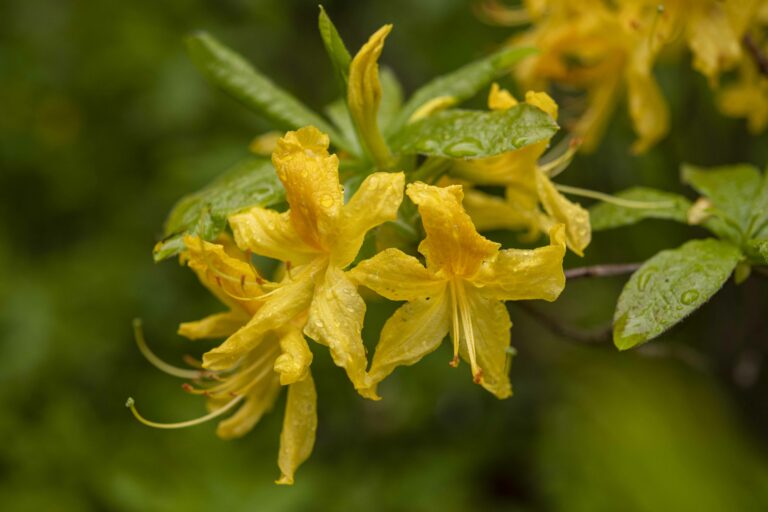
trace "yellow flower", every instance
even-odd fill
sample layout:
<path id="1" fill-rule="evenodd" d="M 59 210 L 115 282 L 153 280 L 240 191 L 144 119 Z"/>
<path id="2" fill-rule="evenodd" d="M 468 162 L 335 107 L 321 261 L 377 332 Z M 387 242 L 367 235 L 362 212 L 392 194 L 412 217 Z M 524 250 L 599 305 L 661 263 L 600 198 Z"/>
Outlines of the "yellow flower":
<path id="1" fill-rule="evenodd" d="M 294 132 L 289 132 L 278 141 L 272 160 L 285 189 L 290 209 L 283 213 L 258 207 L 232 216 L 229 220 L 237 245 L 242 249 L 285 262 L 288 271 L 282 282 L 263 299 L 263 303 L 244 327 L 233 334 L 220 346 L 204 355 L 204 368 L 217 370 L 229 367 L 256 346 L 267 332 L 275 331 L 301 317 L 303 334 L 330 348 L 334 362 L 345 369 L 356 389 L 365 390 L 367 361 L 361 335 L 365 304 L 343 271 L 356 257 L 368 231 L 384 222 L 395 219 L 402 197 L 404 178 L 403 173 L 375 173 L 368 176 L 346 205 L 338 174 L 338 157 L 328 154 L 329 138 L 314 127 L 306 127 Z"/>
<path id="2" fill-rule="evenodd" d="M 693 55 L 693 67 L 709 78 L 711 84 L 715 87 L 720 73 L 734 67 L 745 58 L 741 40 L 751 27 L 762 23 L 756 13 L 765 8 L 766 0 L 669 0 L 660 3 L 656 0 L 629 0 L 621 2 L 598 0 L 575 2 L 568 0 L 540 0 L 526 2 L 529 20 L 534 22 L 531 29 L 513 40 L 515 44 L 534 45 L 542 51 L 523 63 L 515 70 L 519 80 L 528 88 L 542 88 L 553 82 L 585 93 L 586 107 L 570 129 L 584 139 L 584 150 L 592 150 L 597 144 L 618 101 L 626 89 L 629 112 L 638 138 L 632 148 L 635 153 L 644 152 L 667 134 L 669 122 L 667 106 L 653 74 L 653 65 L 660 51 L 674 42 L 681 33 Z M 507 12 L 494 4 L 485 14 L 503 23 L 517 24 L 527 18 L 519 11 Z"/>
<path id="3" fill-rule="evenodd" d="M 367 151 L 376 163 L 379 169 L 387 169 L 393 164 L 393 157 L 378 126 L 378 112 L 382 96 L 382 91 L 378 71 L 378 60 L 383 49 L 384 40 L 392 29 L 392 25 L 385 25 L 372 35 L 367 42 L 356 55 L 350 64 L 347 101 L 351 117 Z"/>
<path id="4" fill-rule="evenodd" d="M 591 240 L 591 231 L 588 211 L 565 198 L 555 187 L 538 162 L 549 143 L 548 139 L 498 156 L 481 159 L 458 161 L 452 171 L 458 176 L 477 184 L 506 186 L 506 200 L 470 189 L 466 194 L 465 207 L 479 230 L 528 228 L 532 237 L 543 231 L 548 231 L 556 224 L 565 224 L 567 246 L 580 256 Z M 493 84 L 488 100 L 489 108 L 503 111 L 516 105 L 517 101 L 510 93 Z M 558 105 L 545 93 L 527 92 L 526 102 L 539 108 L 557 119 Z"/>
<path id="5" fill-rule="evenodd" d="M 745 63 L 740 70 L 738 81 L 723 87 L 718 98 L 718 106 L 724 114 L 733 117 L 743 117 L 747 119 L 749 131 L 755 134 L 762 132 L 768 125 L 768 77 L 759 73 L 754 64 L 750 63 Z"/>
<path id="6" fill-rule="evenodd" d="M 565 249 L 563 228 L 558 225 L 551 230 L 551 245 L 533 250 L 500 250 L 500 245 L 480 236 L 462 207 L 462 188 L 458 184 L 442 188 L 416 182 L 408 185 L 406 193 L 418 207 L 426 234 L 418 249 L 427 262 L 425 267 L 417 259 L 396 249 L 388 249 L 359 264 L 349 272 L 356 282 L 391 300 L 406 301 L 384 325 L 369 372 L 370 395 L 375 395 L 377 385 L 398 366 L 413 364 L 435 349 L 450 331 L 455 352 L 452 365 L 457 365 L 459 356 L 469 362 L 474 380 L 499 398 L 511 396 L 507 365 L 509 354 L 511 323 L 503 301 L 535 299 L 555 300 L 563 289 L 565 281 L 562 264 Z"/>
<path id="7" fill-rule="evenodd" d="M 221 416 L 231 411 L 236 412 L 218 424 L 217 433 L 221 438 L 228 439 L 244 436 L 273 407 L 281 386 L 289 386 L 278 458 L 281 476 L 277 483 L 292 484 L 296 469 L 312 452 L 317 424 L 315 387 L 309 368 L 312 358 L 298 319 L 275 330 L 264 333 L 259 342 L 229 367 L 214 372 L 178 369 L 158 360 L 145 346 L 141 332 L 137 330 L 137 340 L 150 361 L 163 370 L 175 376 L 192 379 L 195 385 L 185 384 L 184 389 L 191 393 L 206 396 L 209 414 L 198 419 L 179 423 L 158 423 L 146 420 L 135 409 L 131 399 L 128 404 L 137 418 L 147 425 L 159 428 L 181 428 L 198 424 Z M 275 286 L 262 279 L 250 263 L 250 256 L 240 251 L 226 238 L 219 244 L 205 242 L 196 237 L 186 236 L 185 243 L 187 250 L 181 257 L 195 272 L 203 284 L 229 307 L 229 311 L 212 315 L 198 321 L 181 324 L 179 334 L 191 339 L 218 338 L 229 336 L 239 331 L 261 307 L 264 288 Z"/>

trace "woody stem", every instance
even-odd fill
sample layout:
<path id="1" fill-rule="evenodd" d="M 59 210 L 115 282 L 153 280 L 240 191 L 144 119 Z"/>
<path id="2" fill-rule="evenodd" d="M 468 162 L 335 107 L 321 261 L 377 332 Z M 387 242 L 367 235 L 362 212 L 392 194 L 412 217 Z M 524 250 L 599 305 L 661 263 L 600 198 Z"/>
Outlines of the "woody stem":
<path id="1" fill-rule="evenodd" d="M 742 41 L 755 63 L 760 73 L 765 76 L 768 76 L 768 56 L 764 53 L 762 51 L 758 45 L 749 34 L 745 34 Z"/>
<path id="2" fill-rule="evenodd" d="M 614 276 L 632 273 L 639 269 L 643 263 L 625 263 L 623 264 L 604 264 L 591 266 L 579 267 L 569 269 L 564 272 L 566 279 L 575 279 L 585 277 L 605 277 Z"/>

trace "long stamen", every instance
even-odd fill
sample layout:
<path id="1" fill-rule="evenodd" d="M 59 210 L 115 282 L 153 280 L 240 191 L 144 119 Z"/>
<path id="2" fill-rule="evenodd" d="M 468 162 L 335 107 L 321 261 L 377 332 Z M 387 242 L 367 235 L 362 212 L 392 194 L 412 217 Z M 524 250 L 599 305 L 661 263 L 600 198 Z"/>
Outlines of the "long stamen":
<path id="1" fill-rule="evenodd" d="M 463 283 L 459 282 L 455 285 L 458 291 L 459 309 L 461 314 L 466 343 L 474 382 L 479 385 L 482 381 L 483 371 L 477 364 L 475 341 L 468 301 L 466 297 Z"/>
<path id="2" fill-rule="evenodd" d="M 197 379 L 216 372 L 193 370 L 180 368 L 165 362 L 153 353 L 149 348 L 145 340 L 143 332 L 141 319 L 136 318 L 133 322 L 134 337 L 140 351 L 151 364 L 163 372 L 176 377 L 187 379 Z"/>
<path id="3" fill-rule="evenodd" d="M 225 413 L 243 400 L 244 396 L 241 395 L 236 397 L 222 407 L 204 416 L 188 421 L 173 423 L 161 423 L 148 420 L 143 417 L 136 409 L 134 399 L 129 397 L 126 402 L 126 406 L 130 409 L 136 419 L 143 424 L 154 428 L 163 429 L 177 429 L 184 428 L 201 424 L 216 418 Z"/>
<path id="4" fill-rule="evenodd" d="M 637 209 L 664 209 L 674 207 L 674 201 L 659 201 L 655 202 L 639 201 L 620 198 L 607 194 L 577 187 L 568 186 L 560 184 L 554 184 L 555 188 L 561 192 L 568 194 L 600 200 L 609 203 L 626 208 Z"/>
<path id="5" fill-rule="evenodd" d="M 452 315 L 452 338 L 454 350 L 454 355 L 452 360 L 449 364 L 456 369 L 459 363 L 459 347 L 460 339 L 459 320 L 457 308 L 457 303 L 455 282 L 452 280 L 450 284 L 451 306 L 452 310 L 451 317 Z"/>
<path id="6" fill-rule="evenodd" d="M 582 139 L 578 137 L 576 137 L 569 140 L 567 149 L 562 154 L 551 160 L 540 165 L 539 167 L 550 179 L 558 175 L 567 168 L 581 145 Z"/>

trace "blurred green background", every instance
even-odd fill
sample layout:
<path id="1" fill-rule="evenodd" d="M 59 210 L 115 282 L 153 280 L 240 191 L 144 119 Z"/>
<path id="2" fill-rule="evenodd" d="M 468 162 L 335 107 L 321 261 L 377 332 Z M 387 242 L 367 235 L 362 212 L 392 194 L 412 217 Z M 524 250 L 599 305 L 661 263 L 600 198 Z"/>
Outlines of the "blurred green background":
<path id="1" fill-rule="evenodd" d="M 187 420 L 203 413 L 202 403 L 144 361 L 132 341 L 131 318 L 142 316 L 150 345 L 165 359 L 176 363 L 184 353 L 199 355 L 207 347 L 175 336 L 176 325 L 221 309 L 189 272 L 172 261 L 154 265 L 150 254 L 165 215 L 177 198 L 201 186 L 245 153 L 249 140 L 269 126 L 205 83 L 184 55 L 183 35 L 206 28 L 317 110 L 335 98 L 333 77 L 316 30 L 316 1 L 252 0 L 133 2 L 28 0 L 0 3 L 0 333 L 3 366 L 0 376 L 0 507 L 5 511 L 354 510 L 758 511 L 768 509 L 768 380 L 761 367 L 768 347 L 767 282 L 756 276 L 737 288 L 732 283 L 683 324 L 643 349 L 618 354 L 611 344 L 584 345 L 556 337 L 516 305 L 511 305 L 514 345 L 520 350 L 511 370 L 516 396 L 502 403 L 472 384 L 466 368 L 451 370 L 447 345 L 416 367 L 399 369 L 380 389 L 385 400 L 373 404 L 358 397 L 324 350 L 315 350 L 320 420 L 315 454 L 299 471 L 295 487 L 273 486 L 283 402 L 245 439 L 227 442 L 214 437 L 214 423 L 181 431 L 157 431 L 136 423 L 123 405 L 133 395 L 145 415 L 161 421 Z M 679 162 L 711 165 L 748 161 L 764 168 L 768 160 L 768 139 L 748 136 L 743 123 L 718 116 L 705 80 L 689 70 L 687 54 L 659 66 L 658 75 L 672 109 L 672 135 L 647 155 L 634 158 L 627 153 L 632 136 L 625 113 L 617 114 L 598 153 L 578 158 L 563 176 L 564 182 L 611 192 L 634 184 L 686 192 L 677 179 Z M 396 24 L 381 61 L 395 70 L 408 90 L 493 49 L 512 32 L 479 23 L 466 0 L 360 2 L 328 0 L 326 7 L 352 49 L 383 23 Z M 651 220 L 641 226 L 597 234 L 585 260 L 569 259 L 567 264 L 637 261 L 704 232 Z M 573 282 L 556 304 L 534 304 L 542 312 L 587 329 L 609 323 L 622 278 Z M 392 308 L 381 305 L 369 319 L 374 325 Z"/>

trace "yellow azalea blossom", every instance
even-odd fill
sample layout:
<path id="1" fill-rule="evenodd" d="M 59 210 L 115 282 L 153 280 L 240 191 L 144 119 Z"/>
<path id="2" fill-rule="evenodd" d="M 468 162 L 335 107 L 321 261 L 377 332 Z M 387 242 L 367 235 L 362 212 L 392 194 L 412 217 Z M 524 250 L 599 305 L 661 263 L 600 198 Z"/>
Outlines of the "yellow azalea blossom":
<path id="1" fill-rule="evenodd" d="M 180 428 L 197 424 L 234 411 L 228 418 L 221 421 L 216 429 L 219 437 L 226 439 L 241 437 L 253 428 L 263 415 L 273 407 L 282 385 L 289 387 L 278 459 L 281 476 L 276 483 L 292 485 L 296 469 L 310 456 L 314 443 L 317 423 L 315 386 L 309 368 L 313 356 L 302 333 L 300 321 L 294 321 L 264 334 L 259 342 L 229 367 L 215 372 L 177 369 L 161 362 L 155 362 L 159 367 L 177 376 L 191 378 L 195 384 L 185 384 L 184 389 L 191 393 L 205 396 L 210 413 L 202 418 L 186 422 L 166 424 L 149 421 L 140 416 L 130 400 L 129 405 L 138 419 L 148 425 L 160 428 Z M 179 334 L 191 339 L 221 338 L 232 335 L 245 327 L 252 316 L 260 309 L 265 288 L 275 286 L 263 280 L 250 263 L 250 256 L 239 250 L 226 238 L 219 243 L 205 242 L 196 237 L 187 236 L 184 241 L 187 249 L 180 257 L 197 275 L 201 282 L 230 309 L 226 312 L 215 314 L 198 321 L 180 324 Z M 150 360 L 156 360 L 155 356 L 149 353 Z"/>
<path id="2" fill-rule="evenodd" d="M 378 125 L 378 112 L 382 96 L 382 89 L 379 78 L 378 67 L 378 60 L 382 52 L 385 39 L 392 29 L 392 25 L 385 25 L 372 35 L 356 55 L 350 64 L 347 99 L 350 114 L 359 135 L 368 152 L 380 169 L 387 169 L 393 162 L 393 158 Z"/>
<path id="3" fill-rule="evenodd" d="M 238 248 L 285 262 L 287 271 L 282 281 L 261 299 L 262 303 L 245 326 L 233 334 L 221 345 L 205 354 L 203 362 L 206 369 L 223 370 L 234 364 L 258 345 L 266 333 L 279 330 L 289 323 L 299 321 L 304 334 L 329 348 L 334 362 L 345 369 L 356 389 L 365 390 L 367 361 L 361 334 L 366 305 L 343 270 L 353 262 L 369 230 L 387 221 L 394 220 L 401 202 L 404 183 L 404 173 L 373 173 L 366 178 L 346 205 L 339 180 L 337 156 L 328 154 L 329 137 L 313 127 L 306 127 L 287 134 L 278 141 L 272 160 L 277 173 L 285 188 L 289 211 L 283 212 L 257 207 L 230 217 L 229 220 Z"/>
<path id="4" fill-rule="evenodd" d="M 741 67 L 738 81 L 723 87 L 718 98 L 718 106 L 723 113 L 729 116 L 746 118 L 750 132 L 757 134 L 762 132 L 768 125 L 768 76 L 760 73 L 752 63 L 746 63 Z"/>
<path id="5" fill-rule="evenodd" d="M 462 186 L 435 187 L 418 182 L 408 185 L 406 193 L 418 207 L 426 236 L 419 246 L 419 252 L 425 257 L 426 265 L 397 249 L 388 249 L 359 264 L 349 272 L 356 282 L 391 300 L 406 301 L 384 325 L 369 372 L 370 395 L 375 395 L 378 383 L 400 365 L 411 365 L 436 349 L 449 332 L 453 340 L 454 357 L 450 364 L 456 366 L 460 356 L 471 365 L 473 380 L 501 399 L 511 395 L 508 367 L 511 322 L 503 301 L 536 299 L 555 300 L 563 289 L 565 282 L 562 266 L 565 248 L 563 227 L 556 226 L 550 231 L 551 245 L 533 250 L 500 250 L 500 245 L 480 236 L 462 206 Z"/>
<path id="6" fill-rule="evenodd" d="M 709 78 L 714 87 L 721 73 L 734 67 L 746 57 L 741 40 L 751 27 L 763 23 L 756 14 L 768 4 L 765 0 L 627 0 L 616 2 L 605 0 L 589 0 L 581 2 L 566 0 L 537 0 L 525 2 L 526 16 L 524 11 L 507 11 L 495 1 L 490 2 L 484 13 L 487 17 L 500 23 L 515 24 L 532 20 L 533 26 L 522 35 L 514 38 L 513 44 L 537 46 L 541 51 L 520 64 L 516 69 L 517 78 L 527 87 L 541 89 L 552 83 L 567 89 L 584 92 L 586 103 L 577 120 L 567 122 L 565 126 L 584 139 L 582 149 L 591 150 L 596 147 L 615 107 L 625 91 L 630 115 L 638 138 L 632 147 L 635 153 L 644 152 L 667 134 L 669 122 L 667 106 L 653 74 L 654 63 L 660 51 L 678 40 L 684 41 L 692 52 L 693 67 Z"/>
<path id="7" fill-rule="evenodd" d="M 592 238 L 588 211 L 564 197 L 555 187 L 538 162 L 550 142 L 546 140 L 497 156 L 481 159 L 458 161 L 451 172 L 478 185 L 504 185 L 506 189 L 506 200 L 474 190 L 466 191 L 465 207 L 479 230 L 502 229 L 528 229 L 532 237 L 543 231 L 548 231 L 556 224 L 564 224 L 568 248 L 581 256 Z M 508 91 L 500 89 L 497 84 L 493 84 L 488 100 L 489 108 L 502 111 L 516 105 L 517 101 Z M 526 102 L 543 110 L 556 119 L 558 114 L 558 106 L 546 93 L 527 92 Z"/>

